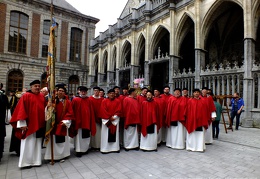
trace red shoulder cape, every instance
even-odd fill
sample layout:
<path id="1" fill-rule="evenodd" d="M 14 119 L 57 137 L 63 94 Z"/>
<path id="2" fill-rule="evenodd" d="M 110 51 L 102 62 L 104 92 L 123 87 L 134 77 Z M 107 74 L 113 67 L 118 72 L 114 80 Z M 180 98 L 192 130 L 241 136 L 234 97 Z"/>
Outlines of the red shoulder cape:
<path id="1" fill-rule="evenodd" d="M 45 98 L 41 93 L 37 94 L 32 93 L 30 92 L 26 92 L 20 99 L 15 109 L 11 119 L 10 122 L 14 129 L 15 129 L 15 133 L 16 137 L 20 139 L 24 139 L 28 136 L 34 133 L 40 129 L 45 127 L 45 104 L 46 106 Z M 17 122 L 20 120 L 26 120 L 27 125 L 28 129 L 23 134 L 21 128 L 17 128 Z"/>

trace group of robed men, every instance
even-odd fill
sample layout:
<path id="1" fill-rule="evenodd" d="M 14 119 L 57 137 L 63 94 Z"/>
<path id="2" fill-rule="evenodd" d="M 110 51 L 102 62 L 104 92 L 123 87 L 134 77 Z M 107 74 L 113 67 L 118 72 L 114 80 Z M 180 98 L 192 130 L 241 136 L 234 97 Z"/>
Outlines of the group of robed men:
<path id="1" fill-rule="evenodd" d="M 20 99 L 10 121 L 15 131 L 15 136 L 21 139 L 19 167 L 40 166 L 42 161 L 41 156 L 42 140 L 45 134 L 45 114 L 49 107 L 54 107 L 55 111 L 55 123 L 54 128 L 51 133 L 53 137 L 53 152 L 54 160 L 64 161 L 66 157 L 70 156 L 70 151 L 69 136 L 74 139 L 74 148 L 76 152 L 76 156 L 79 157 L 88 152 L 89 148 L 96 150 L 100 150 L 101 153 L 120 152 L 120 144 L 124 147 L 126 151 L 133 149 L 140 149 L 144 151 L 157 151 L 157 145 L 162 142 L 166 142 L 166 146 L 177 149 L 185 149 L 193 151 L 205 151 L 205 143 L 212 143 L 212 131 L 210 125 L 216 116 L 214 103 L 211 96 L 207 95 L 207 90 L 204 88 L 201 93 L 199 89 L 194 89 L 192 98 L 188 97 L 188 90 L 176 88 L 173 95 L 169 94 L 170 89 L 167 85 L 164 89 L 164 93 L 160 94 L 159 90 L 155 88 L 154 93 L 146 88 L 143 88 L 139 96 L 135 88 L 123 88 L 123 94 L 120 96 L 120 87 L 117 86 L 107 92 L 107 98 L 100 96 L 99 87 L 93 87 L 93 96 L 87 97 L 87 87 L 83 86 L 78 87 L 79 94 L 70 101 L 65 94 L 67 88 L 63 85 L 57 85 L 57 93 L 54 102 L 47 102 L 44 95 L 40 93 L 40 80 L 35 80 L 29 84 L 31 89 L 24 94 Z M 51 160 L 51 142 L 47 142 L 44 160 Z"/>

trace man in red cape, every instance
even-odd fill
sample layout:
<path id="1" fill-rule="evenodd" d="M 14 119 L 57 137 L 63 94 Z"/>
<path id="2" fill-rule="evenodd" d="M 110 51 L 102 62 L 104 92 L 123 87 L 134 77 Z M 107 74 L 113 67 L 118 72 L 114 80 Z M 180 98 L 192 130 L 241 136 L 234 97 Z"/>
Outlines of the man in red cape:
<path id="1" fill-rule="evenodd" d="M 185 114 L 186 120 L 186 124 L 185 124 L 187 131 L 186 144 L 186 148 L 187 150 L 203 152 L 206 148 L 205 143 L 205 137 L 204 132 L 208 127 L 208 109 L 209 111 L 208 103 L 204 100 L 201 99 L 200 94 L 200 90 L 198 89 L 194 89 L 193 92 L 193 98 L 190 98 L 187 104 L 187 108 Z"/>
<path id="2" fill-rule="evenodd" d="M 138 134 L 138 124 L 139 126 L 141 122 L 140 119 L 140 105 L 136 98 L 136 92 L 135 88 L 130 88 L 129 92 L 129 96 L 124 99 L 123 104 L 123 114 L 125 118 L 124 125 L 124 147 L 126 151 L 130 150 L 131 149 L 138 149 L 139 145 Z"/>
<path id="3" fill-rule="evenodd" d="M 124 146 L 124 126 L 125 116 L 123 116 L 123 112 L 120 118 L 119 127 L 119 134 L 120 146 Z M 128 86 L 127 88 L 126 86 L 122 88 L 122 92 L 123 92 L 119 97 L 118 99 L 121 101 L 122 107 L 122 112 L 123 110 L 123 103 L 124 99 L 128 96 Z"/>
<path id="4" fill-rule="evenodd" d="M 80 86 L 79 91 L 79 97 L 75 97 L 72 101 L 72 106 L 75 118 L 75 123 L 74 132 L 77 133 L 74 140 L 74 145 L 77 157 L 81 157 L 83 153 L 87 153 L 90 145 L 90 135 L 94 136 L 96 133 L 96 127 L 95 116 L 92 102 L 87 95 L 87 91 L 88 91 L 87 87 L 83 86 Z"/>
<path id="5" fill-rule="evenodd" d="M 166 107 L 166 103 L 164 99 L 160 96 L 160 92 L 159 89 L 154 89 L 154 98 L 155 102 L 157 102 L 159 109 L 159 117 L 157 121 L 158 121 L 157 125 L 158 135 L 158 139 L 157 143 L 160 144 L 162 141 L 162 128 L 163 124 L 165 124 Z"/>
<path id="6" fill-rule="evenodd" d="M 169 98 L 173 95 L 171 94 L 170 93 L 170 87 L 168 86 L 164 86 L 163 93 L 164 94 L 159 95 L 165 100 L 166 106 L 167 109 L 168 103 Z M 161 131 L 162 135 L 161 133 L 162 137 L 162 142 L 165 143 L 166 143 L 166 134 L 167 134 L 165 121 L 166 117 L 166 114 L 164 118 L 163 122 L 164 121 L 162 125 L 162 133 Z"/>
<path id="7" fill-rule="evenodd" d="M 185 147 L 185 140 L 186 130 L 184 126 L 185 124 L 185 114 L 186 110 L 187 100 L 185 97 L 181 96 L 181 89 L 179 88 L 175 88 L 174 91 L 174 96 L 170 97 L 168 101 L 166 120 L 167 131 L 166 146 L 169 147 L 176 149 L 184 149 Z"/>
<path id="8" fill-rule="evenodd" d="M 212 121 L 214 121 L 216 116 L 216 108 L 214 104 L 213 97 L 209 94 L 208 93 L 209 89 L 207 87 L 203 87 L 201 93 L 201 99 L 206 101 L 208 104 L 209 109 L 208 112 L 208 128 L 205 132 L 205 143 L 208 144 L 212 144 L 213 142 L 212 124 Z"/>
<path id="9" fill-rule="evenodd" d="M 55 86 L 57 86 L 57 95 L 55 99 L 55 123 L 54 127 L 51 132 L 52 132 L 53 138 L 53 154 L 54 158 L 52 159 L 57 160 L 64 161 L 63 159 L 69 156 L 70 156 L 70 147 L 68 130 L 73 122 L 74 125 L 75 121 L 72 106 L 70 100 L 66 98 L 65 94 L 66 92 L 65 84 L 60 84 Z M 51 160 L 51 142 L 48 142 L 47 147 L 46 145 L 46 150 L 44 158 L 46 160 Z"/>
<path id="10" fill-rule="evenodd" d="M 140 104 L 141 105 L 143 101 L 147 100 L 146 99 L 146 96 L 148 88 L 144 87 L 141 89 L 141 94 L 137 96 L 137 99 Z"/>
<path id="11" fill-rule="evenodd" d="M 13 114 L 10 122 L 15 130 L 15 134 L 17 138 L 21 139 L 20 155 L 18 167 L 23 167 L 40 166 L 42 162 L 41 155 L 42 141 L 42 137 L 44 137 L 45 131 L 45 106 L 46 104 L 44 96 L 40 92 L 40 80 L 35 80 L 30 83 L 31 90 L 22 95 L 19 101 Z"/>
<path id="12" fill-rule="evenodd" d="M 96 129 L 96 133 L 94 137 L 93 135 L 91 138 L 91 145 L 92 149 L 96 150 L 100 150 L 101 134 L 101 117 L 100 119 L 101 111 L 101 104 L 104 98 L 99 96 L 100 88 L 101 87 L 94 87 L 93 90 L 94 94 L 88 98 L 92 101 L 92 102 L 95 114 Z"/>
<path id="13" fill-rule="evenodd" d="M 118 152 L 120 152 L 119 139 L 119 123 L 121 115 L 121 104 L 120 100 L 115 98 L 115 90 L 111 88 L 108 92 L 108 98 L 103 100 L 101 106 L 101 116 L 102 120 L 101 137 L 101 144 L 100 149 L 101 153 Z"/>
<path id="14" fill-rule="evenodd" d="M 154 101 L 152 92 L 150 91 L 151 90 L 147 91 L 147 98 L 145 102 L 144 100 L 141 106 L 141 132 L 140 149 L 144 151 L 157 151 L 157 142 L 158 138 L 157 134 L 158 130 L 157 129 L 157 125 L 159 117 L 159 109 L 158 104 Z"/>

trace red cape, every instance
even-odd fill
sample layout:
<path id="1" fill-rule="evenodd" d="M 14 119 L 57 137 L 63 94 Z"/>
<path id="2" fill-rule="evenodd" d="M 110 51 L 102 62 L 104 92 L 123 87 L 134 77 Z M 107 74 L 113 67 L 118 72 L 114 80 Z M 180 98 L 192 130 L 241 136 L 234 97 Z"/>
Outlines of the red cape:
<path id="1" fill-rule="evenodd" d="M 157 126 L 158 130 L 165 124 L 165 120 L 166 108 L 166 104 L 165 100 L 161 97 L 160 96 L 158 97 L 154 97 L 155 102 L 157 102 L 159 109 L 159 116 Z"/>
<path id="2" fill-rule="evenodd" d="M 101 104 L 101 116 L 99 116 L 103 119 L 105 119 L 110 120 L 112 116 L 116 115 L 120 117 L 121 117 L 122 113 L 121 108 L 121 101 L 118 99 L 116 98 L 112 100 L 108 99 L 104 99 Z M 115 126 L 111 124 L 109 127 L 110 130 L 113 135 L 116 131 L 116 126 Z"/>
<path id="3" fill-rule="evenodd" d="M 187 103 L 187 108 L 185 113 L 186 119 L 186 125 L 185 125 L 188 132 L 188 133 L 192 133 L 194 131 L 199 127 L 204 127 L 206 130 L 208 127 L 208 105 L 205 100 L 200 99 L 202 98 L 196 99 L 191 97 Z"/>
<path id="4" fill-rule="evenodd" d="M 138 95 L 137 98 L 137 100 L 139 103 L 141 105 L 143 101 L 146 101 L 146 97 L 141 95 Z"/>
<path id="5" fill-rule="evenodd" d="M 167 105 L 168 105 L 168 101 L 171 96 L 172 98 L 172 94 L 167 95 L 163 94 L 161 94 L 160 97 L 161 97 L 165 100 L 166 104 Z"/>
<path id="6" fill-rule="evenodd" d="M 123 116 L 125 116 L 125 119 L 124 128 L 127 129 L 129 125 L 134 124 L 138 124 L 138 126 L 141 122 L 140 117 L 140 105 L 137 99 L 130 97 L 126 97 L 123 102 Z"/>
<path id="7" fill-rule="evenodd" d="M 208 120 L 208 124 L 210 125 L 212 121 L 211 118 L 212 120 L 211 113 L 215 111 L 216 111 L 216 106 L 215 108 L 214 102 L 212 96 L 200 96 L 201 99 L 206 101 L 206 102 L 208 105 L 208 110 L 209 108 L 208 113 L 208 117 L 209 115 Z"/>
<path id="8" fill-rule="evenodd" d="M 20 139 L 24 139 L 28 136 L 34 133 L 40 129 L 45 127 L 45 104 L 46 106 L 45 98 L 41 93 L 37 94 L 35 94 L 31 92 L 25 92 L 27 93 L 23 94 L 18 103 L 15 109 L 11 119 L 10 122 L 14 129 L 15 129 L 15 133 L 16 137 Z M 23 134 L 21 128 L 17 128 L 17 122 L 20 120 L 26 120 L 27 125 L 28 129 Z"/>
<path id="9" fill-rule="evenodd" d="M 95 98 L 92 96 L 88 98 L 92 101 L 92 102 L 94 110 L 95 115 L 95 119 L 96 123 L 97 123 L 101 124 L 101 120 L 100 116 L 101 114 L 100 110 L 101 108 L 101 104 L 104 98 L 103 97 L 97 98 Z"/>
<path id="10" fill-rule="evenodd" d="M 177 98 L 174 96 L 173 96 L 169 98 L 168 102 L 166 118 L 166 126 L 169 127 L 170 127 L 171 121 L 180 121 L 184 126 L 185 124 L 185 116 L 187 101 L 188 101 L 187 98 L 181 96 Z"/>
<path id="11" fill-rule="evenodd" d="M 66 98 L 63 103 L 61 102 L 57 103 L 55 109 L 56 110 L 55 123 L 56 124 L 53 130 L 54 134 L 57 135 L 62 136 L 66 136 L 67 134 L 67 130 L 66 126 L 62 124 L 62 120 L 72 120 L 71 127 L 72 129 L 75 124 L 75 120 L 73 111 L 72 106 L 70 100 L 69 100 Z M 70 136 L 73 137 L 73 134 L 70 133 Z M 70 129 L 69 130 L 70 132 Z"/>
<path id="12" fill-rule="evenodd" d="M 96 129 L 95 116 L 92 102 L 88 97 L 84 98 L 79 97 L 75 97 L 72 101 L 72 106 L 76 122 L 74 129 L 74 137 L 77 133 L 78 128 L 87 129 L 91 131 L 91 135 L 94 136 L 96 133 Z"/>
<path id="13" fill-rule="evenodd" d="M 157 124 L 158 123 L 157 119 L 159 119 L 159 108 L 157 103 L 153 100 L 151 101 L 143 101 L 141 107 L 141 126 L 142 124 L 141 132 L 145 138 L 146 134 L 147 136 L 147 127 L 153 124 Z M 157 130 L 158 132 L 158 129 Z"/>

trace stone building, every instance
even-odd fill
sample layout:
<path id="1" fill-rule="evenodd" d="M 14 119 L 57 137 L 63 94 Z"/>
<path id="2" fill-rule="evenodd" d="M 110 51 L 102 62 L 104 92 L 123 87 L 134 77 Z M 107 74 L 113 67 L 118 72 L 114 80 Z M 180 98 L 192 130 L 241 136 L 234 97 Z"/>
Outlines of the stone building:
<path id="1" fill-rule="evenodd" d="M 46 70 L 48 47 L 49 31 L 51 24 L 51 14 L 50 10 L 51 0 L 2 0 L 0 3 L 0 72 L 0 81 L 4 84 L 4 88 L 8 91 L 13 90 L 21 91 L 23 87 L 29 88 L 29 84 L 33 79 L 41 79 L 42 87 L 46 85 Z M 63 83 L 67 84 L 69 91 L 75 93 L 77 85 L 87 85 L 87 81 L 89 58 L 89 41 L 94 38 L 95 30 L 95 25 L 99 20 L 93 17 L 85 15 L 81 13 L 64 0 L 54 0 L 54 16 L 56 20 L 57 27 L 55 31 L 56 41 L 56 83 Z"/>
<path id="2" fill-rule="evenodd" d="M 169 85 L 172 89 L 176 87 L 186 87 L 190 90 L 204 86 L 211 88 L 215 94 L 219 95 L 232 94 L 238 91 L 245 101 L 245 105 L 242 122 L 242 126 L 260 126 L 260 72 L 260 22 L 260 0 L 129 0 L 126 5 L 122 13 L 115 24 L 109 25 L 107 30 L 91 41 L 90 48 L 89 82 L 90 86 L 98 85 L 108 89 L 114 85 L 124 86 L 130 84 L 132 87 L 134 79 L 144 76 L 144 82 L 146 86 L 161 88 L 165 85 Z"/>

